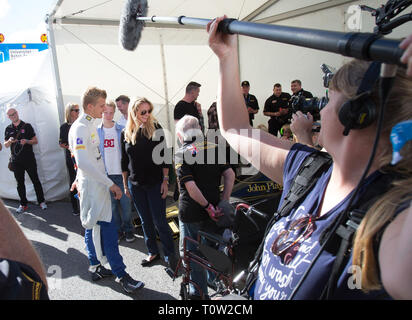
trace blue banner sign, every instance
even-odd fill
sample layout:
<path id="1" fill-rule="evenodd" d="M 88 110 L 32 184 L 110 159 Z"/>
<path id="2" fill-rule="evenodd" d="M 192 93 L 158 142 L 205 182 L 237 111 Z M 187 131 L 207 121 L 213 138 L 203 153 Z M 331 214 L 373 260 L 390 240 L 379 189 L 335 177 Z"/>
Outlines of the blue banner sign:
<path id="1" fill-rule="evenodd" d="M 48 49 L 48 43 L 31 43 L 23 44 L 25 43 L 15 44 L 8 43 L 6 44 L 0 44 L 0 63 L 7 61 L 12 60 L 29 55 L 36 52 L 42 51 Z"/>

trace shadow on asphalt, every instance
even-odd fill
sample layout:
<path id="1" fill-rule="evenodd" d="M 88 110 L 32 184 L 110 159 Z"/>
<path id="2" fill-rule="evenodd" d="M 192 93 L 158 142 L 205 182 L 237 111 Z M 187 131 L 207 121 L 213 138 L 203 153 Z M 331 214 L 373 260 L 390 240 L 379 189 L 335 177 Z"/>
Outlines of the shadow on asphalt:
<path id="1" fill-rule="evenodd" d="M 48 210 L 41 210 L 37 205 L 30 203 L 28 211 L 19 215 L 15 212 L 20 203 L 16 200 L 2 199 L 22 228 L 34 233 L 31 241 L 42 260 L 48 278 L 49 284 L 53 285 L 53 279 L 71 279 L 70 284 L 76 283 L 76 278 L 91 283 L 91 276 L 88 270 L 89 264 L 84 243 L 84 229 L 81 225 L 79 216 L 74 216 L 71 212 L 70 203 L 64 201 L 48 202 Z M 123 239 L 119 244 L 120 252 L 124 256 L 127 269 L 136 280 L 142 280 L 148 285 L 134 294 L 128 295 L 131 299 L 140 300 L 176 300 L 176 296 L 171 293 L 170 288 L 174 290 L 175 286 L 170 287 L 168 275 L 163 271 L 167 264 L 162 259 L 157 261 L 150 267 L 141 269 L 141 259 L 147 256 L 147 249 L 144 242 L 143 231 L 138 226 L 135 230 L 136 241 L 129 243 Z M 109 288 L 117 293 L 125 294 L 120 285 L 114 277 L 93 282 L 93 285 Z M 154 281 L 146 277 L 151 274 L 151 268 L 161 273 L 154 276 Z M 57 299 L 65 299 L 66 295 L 70 299 L 77 299 L 69 293 L 65 295 L 60 293 Z M 161 256 L 163 257 L 162 245 L 159 240 L 158 245 Z M 179 241 L 175 240 L 176 253 Z M 170 290 L 165 293 L 161 290 Z M 165 280 L 165 286 L 161 284 Z M 138 278 L 140 273 L 142 279 Z"/>

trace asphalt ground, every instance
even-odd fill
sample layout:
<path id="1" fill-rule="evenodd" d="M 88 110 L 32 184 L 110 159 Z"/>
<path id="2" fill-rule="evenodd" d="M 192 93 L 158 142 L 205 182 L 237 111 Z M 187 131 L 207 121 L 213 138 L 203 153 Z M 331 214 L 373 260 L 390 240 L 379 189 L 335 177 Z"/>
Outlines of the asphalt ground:
<path id="1" fill-rule="evenodd" d="M 27 212 L 19 214 L 15 212 L 19 205 L 18 201 L 3 199 L 3 201 L 37 251 L 44 265 L 47 274 L 50 300 L 178 300 L 179 295 L 181 276 L 174 281 L 164 270 L 166 266 L 163 260 L 159 260 L 149 267 L 143 267 L 139 264 L 147 255 L 147 250 L 144 243 L 143 234 L 140 226 L 135 229 L 136 240 L 129 244 L 123 239 L 118 246 L 126 266 L 126 270 L 134 279 L 142 281 L 146 284 L 144 288 L 131 295 L 124 293 L 120 285 L 115 279 L 115 277 L 102 279 L 93 283 L 88 269 L 89 265 L 84 242 L 84 229 L 81 225 L 79 216 L 74 216 L 71 211 L 71 204 L 67 201 L 48 202 L 48 210 L 41 210 L 38 205 L 29 203 L 29 208 Z M 178 239 L 174 239 L 176 248 L 178 248 Z M 158 242 L 160 251 L 162 251 L 162 243 Z M 168 203 L 173 202 L 169 198 Z"/>

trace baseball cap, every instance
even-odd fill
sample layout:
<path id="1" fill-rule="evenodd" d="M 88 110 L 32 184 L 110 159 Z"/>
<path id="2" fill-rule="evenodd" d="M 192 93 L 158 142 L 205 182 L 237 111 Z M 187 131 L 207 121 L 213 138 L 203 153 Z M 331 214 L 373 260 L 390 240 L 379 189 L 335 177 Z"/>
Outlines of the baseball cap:
<path id="1" fill-rule="evenodd" d="M 242 81 L 241 85 L 242 87 L 245 86 L 250 86 L 249 81 Z"/>

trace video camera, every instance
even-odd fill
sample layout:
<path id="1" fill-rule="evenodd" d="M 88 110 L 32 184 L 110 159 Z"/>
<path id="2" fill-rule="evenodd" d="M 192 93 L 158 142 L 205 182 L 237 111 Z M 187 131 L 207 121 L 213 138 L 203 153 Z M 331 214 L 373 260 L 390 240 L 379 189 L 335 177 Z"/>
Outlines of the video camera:
<path id="1" fill-rule="evenodd" d="M 304 113 L 311 113 L 315 121 L 320 120 L 320 112 L 327 104 L 329 100 L 327 89 L 326 91 L 326 96 L 319 98 L 315 97 L 311 98 L 306 98 L 300 94 L 291 98 L 290 101 L 291 108 L 293 113 L 300 111 Z M 331 80 L 334 74 L 329 66 L 323 63 L 320 67 L 324 74 L 323 77 L 323 84 L 325 88 L 329 87 L 330 80 Z"/>

